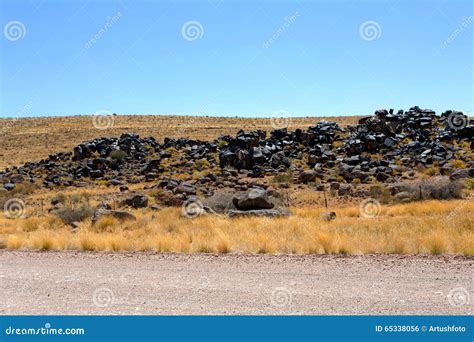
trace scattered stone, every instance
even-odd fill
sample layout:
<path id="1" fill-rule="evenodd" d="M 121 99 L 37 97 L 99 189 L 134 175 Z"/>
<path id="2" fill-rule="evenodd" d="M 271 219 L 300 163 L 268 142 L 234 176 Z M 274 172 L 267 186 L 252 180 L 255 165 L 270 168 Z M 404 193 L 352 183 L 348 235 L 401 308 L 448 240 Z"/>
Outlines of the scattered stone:
<path id="1" fill-rule="evenodd" d="M 335 219 L 336 217 L 336 213 L 332 211 L 321 212 L 321 218 L 325 221 L 331 221 Z"/>
<path id="2" fill-rule="evenodd" d="M 398 201 L 403 202 L 408 202 L 410 201 L 412 197 L 411 193 L 407 191 L 403 191 L 396 194 L 395 197 Z"/>
<path id="3" fill-rule="evenodd" d="M 148 206 L 148 197 L 143 195 L 132 195 L 132 196 L 125 199 L 122 203 L 122 205 L 130 206 L 131 207 L 136 209 L 140 208 L 144 208 Z"/>
<path id="4" fill-rule="evenodd" d="M 301 183 L 306 183 L 315 181 L 315 180 L 317 177 L 318 173 L 314 170 L 306 170 L 302 172 L 301 172 L 298 178 L 298 181 Z"/>
<path id="5" fill-rule="evenodd" d="M 10 191 L 14 189 L 15 189 L 15 184 L 9 183 L 5 183 L 3 187 L 8 191 Z"/>

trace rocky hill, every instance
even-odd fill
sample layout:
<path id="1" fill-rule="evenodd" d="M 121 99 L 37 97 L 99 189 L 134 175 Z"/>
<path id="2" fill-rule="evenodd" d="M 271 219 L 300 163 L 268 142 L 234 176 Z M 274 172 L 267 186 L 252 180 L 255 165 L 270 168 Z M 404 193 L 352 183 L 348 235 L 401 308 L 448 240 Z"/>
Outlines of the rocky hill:
<path id="1" fill-rule="evenodd" d="M 0 172 L 0 181 L 8 192 L 21 183 L 32 183 L 45 188 L 112 186 L 125 193 L 131 184 L 144 184 L 143 189 L 159 189 L 161 203 L 168 205 L 177 205 L 196 196 L 210 197 L 219 189 L 243 191 L 252 188 L 266 188 L 270 185 L 280 188 L 308 186 L 320 190 L 331 188 L 343 195 L 352 192 L 351 184 L 397 183 L 404 180 L 441 175 L 449 176 L 453 179 L 474 177 L 474 124 L 461 112 L 449 110 L 438 116 L 432 110 L 413 107 L 407 111 L 379 110 L 372 116 L 360 119 L 358 124 L 342 128 L 336 122 L 322 121 L 304 130 L 276 129 L 268 133 L 262 130 L 248 132 L 240 131 L 234 136 L 221 136 L 212 141 L 203 141 L 184 138 L 173 139 L 165 138 L 161 143 L 151 136 L 143 138 L 133 133 L 127 133 L 115 138 L 104 137 L 81 143 L 72 150 L 54 154 L 38 162 L 28 162 L 21 166 L 8 168 Z"/>

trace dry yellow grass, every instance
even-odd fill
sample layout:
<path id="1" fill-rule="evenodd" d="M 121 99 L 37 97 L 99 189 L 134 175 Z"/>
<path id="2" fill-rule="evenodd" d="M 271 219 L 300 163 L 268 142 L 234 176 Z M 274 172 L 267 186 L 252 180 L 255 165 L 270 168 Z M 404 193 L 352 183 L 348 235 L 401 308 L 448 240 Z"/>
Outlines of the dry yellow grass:
<path id="1" fill-rule="evenodd" d="M 375 218 L 358 218 L 358 209 L 354 207 L 336 209 L 337 219 L 331 222 L 325 222 L 319 217 L 323 209 L 311 207 L 293 209 L 294 215 L 288 218 L 271 219 L 265 218 L 251 218 L 229 219 L 224 217 L 206 216 L 191 220 L 180 217 L 180 208 L 166 208 L 158 213 L 134 212 L 139 217 L 136 222 L 120 223 L 112 219 L 104 219 L 92 228 L 90 222 L 82 222 L 75 233 L 51 217 L 46 217 L 16 220 L 0 219 L 0 238 L 9 249 L 28 248 L 42 250 L 133 251 L 228 253 L 252 253 L 347 254 L 387 253 L 408 254 L 445 254 L 474 255 L 474 203 L 469 200 L 429 201 L 384 207 L 380 216 Z"/>

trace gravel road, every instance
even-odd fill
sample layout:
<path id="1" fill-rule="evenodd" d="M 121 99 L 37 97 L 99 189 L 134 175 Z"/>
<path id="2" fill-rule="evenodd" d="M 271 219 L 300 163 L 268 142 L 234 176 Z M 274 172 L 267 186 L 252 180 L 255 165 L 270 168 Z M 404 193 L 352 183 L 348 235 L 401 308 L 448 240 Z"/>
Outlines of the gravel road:
<path id="1" fill-rule="evenodd" d="M 473 314 L 473 295 L 474 257 L 372 255 L 360 256 L 327 256 L 205 255 L 134 253 L 40 252 L 0 250 L 0 314 L 216 314 L 289 315 L 314 314 L 319 315 L 336 314 Z"/>

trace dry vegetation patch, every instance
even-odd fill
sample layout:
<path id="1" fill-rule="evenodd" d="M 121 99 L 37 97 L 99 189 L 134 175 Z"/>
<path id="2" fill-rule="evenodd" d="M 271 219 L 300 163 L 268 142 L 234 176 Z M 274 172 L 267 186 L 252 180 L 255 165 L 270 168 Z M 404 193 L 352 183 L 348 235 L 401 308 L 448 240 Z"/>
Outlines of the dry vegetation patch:
<path id="1" fill-rule="evenodd" d="M 121 223 L 112 218 L 104 218 L 92 227 L 90 220 L 83 221 L 74 232 L 57 218 L 50 216 L 11 220 L 4 218 L 0 220 L 0 238 L 6 248 L 13 249 L 25 248 L 43 250 L 129 251 L 183 252 L 188 253 L 285 253 L 308 254 L 358 254 L 377 253 L 474 255 L 474 202 L 466 200 L 430 201 L 384 206 L 379 216 L 372 218 L 360 217 L 358 207 L 351 206 L 335 210 L 337 219 L 329 223 L 320 218 L 324 209 L 311 207 L 292 209 L 294 216 L 274 219 L 256 217 L 232 219 L 218 216 L 204 216 L 192 220 L 181 217 L 179 208 L 166 208 L 159 212 L 134 211 L 138 221 Z"/>

